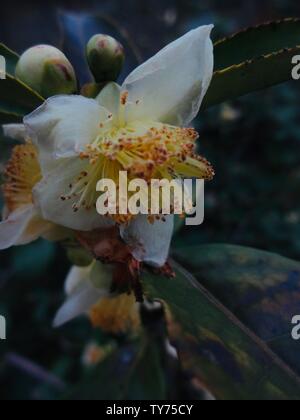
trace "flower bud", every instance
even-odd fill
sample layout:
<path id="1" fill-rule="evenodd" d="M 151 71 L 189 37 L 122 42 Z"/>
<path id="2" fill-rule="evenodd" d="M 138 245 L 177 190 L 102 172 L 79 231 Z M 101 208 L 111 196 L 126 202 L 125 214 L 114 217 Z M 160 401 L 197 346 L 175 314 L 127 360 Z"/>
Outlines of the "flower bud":
<path id="1" fill-rule="evenodd" d="M 90 69 L 97 83 L 116 81 L 122 69 L 125 59 L 124 48 L 119 42 L 110 36 L 98 34 L 93 36 L 88 43 L 86 48 L 87 54 L 87 58 Z"/>
<path id="2" fill-rule="evenodd" d="M 63 53 L 55 47 L 47 45 L 39 45 L 29 49 L 23 53 L 18 62 L 16 69 L 16 77 L 18 78 L 46 98 L 52 96 L 59 94 L 70 94 L 76 92 L 77 88 L 77 84 L 75 72 L 71 64 Z"/>
<path id="3" fill-rule="evenodd" d="M 96 98 L 104 87 L 108 84 L 106 83 L 86 83 L 88 84 L 84 84 L 81 88 L 81 95 L 86 97 L 89 98 Z"/>

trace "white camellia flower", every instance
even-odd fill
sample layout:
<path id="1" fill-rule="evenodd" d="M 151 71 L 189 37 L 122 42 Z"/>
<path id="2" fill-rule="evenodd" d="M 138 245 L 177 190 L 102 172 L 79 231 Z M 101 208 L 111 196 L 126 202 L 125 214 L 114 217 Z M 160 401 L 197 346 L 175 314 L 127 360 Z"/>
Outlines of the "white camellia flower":
<path id="1" fill-rule="evenodd" d="M 129 179 L 142 178 L 146 180 L 155 179 L 174 179 L 188 177 L 211 179 L 214 171 L 207 161 L 196 154 L 195 145 L 198 136 L 194 129 L 186 128 L 196 116 L 211 81 L 213 70 L 213 47 L 210 37 L 213 25 L 198 27 L 169 45 L 131 73 L 121 86 L 114 83 L 109 83 L 95 100 L 75 95 L 53 97 L 24 119 L 26 131 L 38 149 L 43 178 L 34 189 L 34 199 L 38 202 L 44 219 L 75 230 L 89 231 L 119 223 L 122 237 L 132 247 L 134 258 L 157 267 L 164 265 L 167 259 L 173 230 L 173 216 L 168 216 L 163 220 L 148 223 L 147 216 L 138 216 L 132 221 L 121 216 L 114 219 L 101 216 L 97 213 L 95 206 L 99 194 L 96 190 L 97 181 L 106 178 L 118 181 L 119 171 L 127 171 Z"/>
<path id="2" fill-rule="evenodd" d="M 22 245 L 27 244 L 41 237 L 53 240 L 58 240 L 66 237 L 67 233 L 65 228 L 61 228 L 50 222 L 43 219 L 39 210 L 38 206 L 35 205 L 32 192 L 34 187 L 42 178 L 41 172 L 38 160 L 38 155 L 36 147 L 28 140 L 24 126 L 16 125 L 3 126 L 5 135 L 23 141 L 23 144 L 14 147 L 12 155 L 5 168 L 4 175 L 5 179 L 2 188 L 5 204 L 3 214 L 3 220 L 0 224 L 0 250 L 6 249 L 15 245 Z"/>
<path id="3" fill-rule="evenodd" d="M 99 327 L 108 332 L 124 332 L 130 329 L 134 329 L 139 325 L 138 309 L 138 305 L 133 294 L 115 294 L 111 293 L 112 279 L 112 274 L 113 270 L 112 266 L 104 265 L 94 260 L 88 267 L 72 267 L 67 277 L 65 284 L 65 291 L 67 299 L 57 313 L 54 320 L 54 327 L 59 327 L 81 315 L 89 315 L 94 326 Z"/>

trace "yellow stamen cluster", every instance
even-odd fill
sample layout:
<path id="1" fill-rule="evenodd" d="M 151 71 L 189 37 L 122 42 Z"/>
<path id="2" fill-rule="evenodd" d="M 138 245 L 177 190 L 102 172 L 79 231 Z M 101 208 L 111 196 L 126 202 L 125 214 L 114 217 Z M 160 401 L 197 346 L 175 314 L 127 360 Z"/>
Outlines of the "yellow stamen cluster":
<path id="1" fill-rule="evenodd" d="M 131 331 L 135 331 L 138 327 L 140 321 L 138 311 L 136 304 L 136 300 L 133 294 L 127 295 L 128 294 L 123 294 L 116 297 L 103 299 L 90 310 L 90 318 L 93 326 L 101 328 L 103 331 L 117 334 Z"/>
<path id="2" fill-rule="evenodd" d="M 2 187 L 7 209 L 10 213 L 21 207 L 33 203 L 32 192 L 33 188 L 42 178 L 40 167 L 38 161 L 38 156 L 36 147 L 29 142 L 25 144 L 16 146 L 13 150 L 11 158 L 6 166 L 4 174 L 5 180 L 3 187 Z"/>
<path id="3" fill-rule="evenodd" d="M 180 128 L 159 123 L 145 122 L 136 122 L 121 127 L 113 126 L 108 129 L 102 124 L 99 135 L 92 144 L 88 145 L 85 152 L 81 153 L 80 157 L 83 165 L 83 170 L 69 186 L 70 191 L 62 196 L 61 200 L 72 200 L 73 209 L 76 213 L 80 208 L 90 209 L 94 207 L 99 194 L 95 191 L 97 182 L 102 179 L 111 179 L 118 185 L 120 171 L 127 171 L 129 181 L 136 178 L 141 178 L 150 183 L 152 179 L 167 179 L 188 178 L 192 177 L 209 180 L 214 177 L 214 170 L 207 160 L 196 154 L 196 142 L 199 134 L 192 128 Z M 122 222 L 124 217 L 120 215 L 117 221 Z M 124 220 L 128 221 L 127 215 Z"/>
<path id="4" fill-rule="evenodd" d="M 142 178 L 148 181 L 164 178 L 169 179 L 194 176 L 203 179 L 210 179 L 215 175 L 211 166 L 204 158 L 197 155 L 195 151 L 195 144 L 199 134 L 193 128 L 179 128 L 162 124 L 144 125 L 139 123 L 127 126 L 117 131 L 111 130 L 104 135 L 99 136 L 96 142 L 88 146 L 86 153 L 82 153 L 82 158 L 88 158 L 92 164 L 96 162 L 103 155 L 108 161 L 117 163 L 124 170 L 128 171 L 129 178 Z"/>

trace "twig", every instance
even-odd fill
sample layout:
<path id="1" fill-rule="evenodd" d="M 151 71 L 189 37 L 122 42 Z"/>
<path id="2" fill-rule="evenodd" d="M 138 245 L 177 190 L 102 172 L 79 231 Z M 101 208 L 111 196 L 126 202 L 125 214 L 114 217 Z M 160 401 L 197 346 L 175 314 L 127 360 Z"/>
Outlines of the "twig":
<path id="1" fill-rule="evenodd" d="M 46 384 L 51 386 L 59 391 L 65 391 L 66 385 L 63 381 L 53 374 L 47 371 L 43 368 L 35 363 L 24 357 L 14 353 L 8 353 L 5 357 L 5 363 L 14 367 L 22 371 L 32 377 L 38 381 Z"/>

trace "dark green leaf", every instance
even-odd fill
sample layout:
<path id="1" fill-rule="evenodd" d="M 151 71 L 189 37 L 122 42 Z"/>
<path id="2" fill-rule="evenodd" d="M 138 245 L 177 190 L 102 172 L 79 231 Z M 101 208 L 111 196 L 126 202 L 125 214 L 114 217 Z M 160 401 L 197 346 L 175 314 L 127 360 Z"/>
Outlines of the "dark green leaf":
<path id="1" fill-rule="evenodd" d="M 206 287 L 249 328 L 253 331 L 300 376 L 299 344 L 291 338 L 291 321 L 294 315 L 300 314 L 299 302 L 300 298 L 300 263 L 270 253 L 242 247 L 226 245 L 208 245 L 188 248 L 179 252 L 178 257 L 194 274 L 201 283 Z"/>
<path id="2" fill-rule="evenodd" d="M 279 21 L 271 22 L 254 27 L 249 28 L 243 31 L 237 33 L 230 37 L 221 40 L 215 43 L 214 55 L 215 57 L 215 70 L 219 70 L 236 65 L 263 55 L 267 55 L 288 48 L 294 48 L 300 44 L 300 19 L 291 18 Z"/>
<path id="3" fill-rule="evenodd" d="M 145 275 L 144 285 L 149 295 L 165 301 L 170 311 L 173 320 L 170 324 L 170 335 L 179 351 L 183 367 L 191 372 L 197 381 L 203 384 L 219 399 L 236 399 L 279 400 L 300 399 L 300 384 L 299 379 L 287 365 L 261 340 L 246 327 L 228 310 L 218 301 L 190 274 L 176 264 L 176 279 L 159 278 L 150 274 Z M 195 250 L 189 250 L 189 259 L 197 260 Z"/>
<path id="4" fill-rule="evenodd" d="M 282 51 L 245 62 L 214 73 L 213 79 L 203 104 L 204 109 L 241 96 L 260 90 L 291 80 L 292 80 L 292 57 L 300 53 L 300 47 Z"/>
<path id="5" fill-rule="evenodd" d="M 18 123 L 22 122 L 22 115 L 12 112 L 6 111 L 0 107 L 0 124 Z"/>
<path id="6" fill-rule="evenodd" d="M 19 57 L 19 55 L 15 52 L 11 50 L 6 46 L 4 44 L 0 43 L 0 55 L 2 55 L 6 60 L 6 72 L 13 76 L 14 76 L 15 72 L 15 68 L 17 64 Z"/>
<path id="7" fill-rule="evenodd" d="M 0 81 L 0 122 L 2 123 L 19 122 L 25 115 L 29 113 L 35 109 L 43 103 L 43 99 L 41 96 L 19 80 L 8 74 L 7 75 L 6 79 Z"/>

